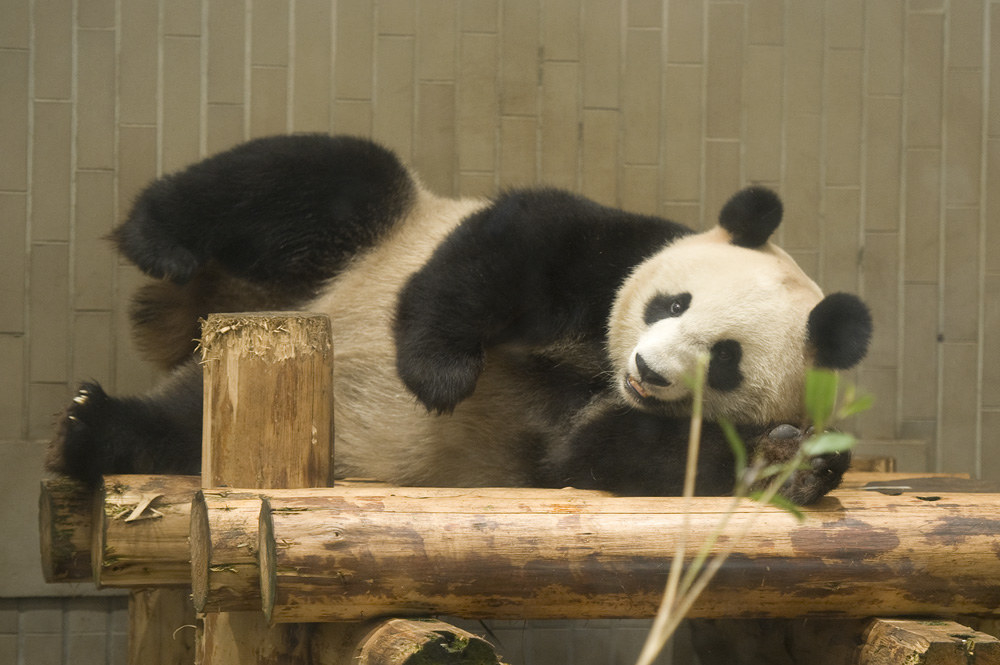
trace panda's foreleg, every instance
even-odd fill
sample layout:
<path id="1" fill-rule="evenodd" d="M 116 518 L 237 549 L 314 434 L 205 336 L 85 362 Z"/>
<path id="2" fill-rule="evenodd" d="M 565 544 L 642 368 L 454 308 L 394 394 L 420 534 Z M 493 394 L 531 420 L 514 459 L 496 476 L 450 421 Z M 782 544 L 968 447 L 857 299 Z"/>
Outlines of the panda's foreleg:
<path id="1" fill-rule="evenodd" d="M 202 417 L 202 369 L 192 360 L 176 369 L 154 391 L 142 396 L 110 397 L 97 382 L 83 383 L 61 417 L 55 437 L 51 443 L 47 463 L 49 470 L 65 474 L 91 485 L 98 483 L 102 475 L 128 473 L 196 474 L 200 472 Z"/>
<path id="2" fill-rule="evenodd" d="M 552 485 L 571 486 L 583 489 L 596 489 L 629 496 L 678 496 L 683 492 L 690 422 L 687 418 L 661 416 L 639 411 L 621 403 L 611 393 L 600 397 L 579 413 L 575 423 L 553 447 L 547 460 Z M 735 461 L 721 430 L 715 423 L 704 422 L 698 460 L 696 493 L 700 495 L 724 495 L 732 492 L 735 479 Z"/>
<path id="3" fill-rule="evenodd" d="M 690 425 L 690 419 L 653 415 L 620 404 L 613 396 L 603 396 L 581 411 L 567 435 L 553 446 L 547 460 L 550 484 L 608 491 L 622 495 L 672 496 L 682 494 Z M 696 493 L 700 495 L 724 495 L 732 492 L 736 482 L 734 457 L 721 427 L 716 422 L 704 421 L 702 427 L 697 473 Z M 808 505 L 838 487 L 850 463 L 849 453 L 815 456 L 802 468 L 795 470 L 779 493 L 796 504 Z M 765 466 L 788 463 L 796 454 L 807 434 L 790 424 L 775 425 L 744 425 L 737 428 L 751 459 L 759 458 Z M 762 490 L 770 480 L 765 478 L 750 489 Z"/>
<path id="4" fill-rule="evenodd" d="M 561 342 L 604 342 L 608 318 L 616 291 L 634 266 L 672 239 L 689 232 L 686 228 L 668 221 L 607 208 L 567 192 L 544 190 L 513 190 L 464 220 L 441 244 L 425 265 L 410 278 L 400 295 L 395 322 L 398 373 L 406 385 L 430 411 L 448 412 L 473 392 L 488 348 L 504 345 L 525 349 L 550 347 Z"/>

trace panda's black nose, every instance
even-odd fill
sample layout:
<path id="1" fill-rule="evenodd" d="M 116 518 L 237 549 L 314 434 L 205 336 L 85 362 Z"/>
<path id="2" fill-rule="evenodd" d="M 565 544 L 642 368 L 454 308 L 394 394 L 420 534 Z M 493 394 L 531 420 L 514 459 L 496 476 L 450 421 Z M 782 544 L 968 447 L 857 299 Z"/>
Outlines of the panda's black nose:
<path id="1" fill-rule="evenodd" d="M 637 367 L 640 379 L 645 383 L 663 387 L 669 386 L 671 382 L 648 366 L 648 365 L 641 355 L 637 353 L 635 357 Z"/>

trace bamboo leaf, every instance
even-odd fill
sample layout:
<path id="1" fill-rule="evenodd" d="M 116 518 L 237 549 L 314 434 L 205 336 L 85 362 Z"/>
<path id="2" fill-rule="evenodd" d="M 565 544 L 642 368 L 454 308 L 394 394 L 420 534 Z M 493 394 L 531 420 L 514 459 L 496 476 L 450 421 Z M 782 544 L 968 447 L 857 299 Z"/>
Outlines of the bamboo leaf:
<path id="1" fill-rule="evenodd" d="M 866 394 L 851 400 L 847 401 L 838 413 L 838 419 L 844 419 L 862 412 L 869 410 L 874 404 L 874 398 L 871 394 Z"/>
<path id="2" fill-rule="evenodd" d="M 805 520 L 805 516 L 798 506 L 783 496 L 778 494 L 773 494 L 768 500 L 769 504 L 787 512 L 801 522 Z M 755 491 L 748 496 L 755 501 L 761 501 L 764 495 L 764 491 Z"/>
<path id="3" fill-rule="evenodd" d="M 815 456 L 845 452 L 849 450 L 855 445 L 856 441 L 855 437 L 849 434 L 838 432 L 825 432 L 803 443 L 802 449 L 805 454 L 809 456 Z"/>

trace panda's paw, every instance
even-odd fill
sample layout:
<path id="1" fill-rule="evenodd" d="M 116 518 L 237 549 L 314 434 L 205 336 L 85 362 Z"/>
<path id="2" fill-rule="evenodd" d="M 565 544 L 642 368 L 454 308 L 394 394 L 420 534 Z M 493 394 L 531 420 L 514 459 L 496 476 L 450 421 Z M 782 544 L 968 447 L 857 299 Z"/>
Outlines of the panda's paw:
<path id="1" fill-rule="evenodd" d="M 408 389 L 428 411 L 441 415 L 453 412 L 457 405 L 473 393 L 484 364 L 483 357 L 466 356 L 455 354 L 434 354 L 406 353 L 400 350 L 397 357 L 397 369 L 400 377 Z"/>
<path id="2" fill-rule="evenodd" d="M 806 467 L 795 470 L 779 491 L 781 495 L 798 505 L 807 505 L 813 503 L 839 486 L 850 464 L 851 457 L 849 452 L 816 456 L 807 461 Z M 791 424 L 781 424 L 769 431 L 755 446 L 755 453 L 768 464 L 782 464 L 791 460 L 805 440 L 812 434 L 811 430 L 804 431 Z"/>
<path id="3" fill-rule="evenodd" d="M 107 453 L 103 447 L 105 439 L 104 434 L 110 399 L 98 383 L 90 382 L 81 385 L 77 392 L 60 417 L 55 435 L 50 445 L 46 466 L 51 471 L 69 476 L 92 486 L 99 483 Z"/>

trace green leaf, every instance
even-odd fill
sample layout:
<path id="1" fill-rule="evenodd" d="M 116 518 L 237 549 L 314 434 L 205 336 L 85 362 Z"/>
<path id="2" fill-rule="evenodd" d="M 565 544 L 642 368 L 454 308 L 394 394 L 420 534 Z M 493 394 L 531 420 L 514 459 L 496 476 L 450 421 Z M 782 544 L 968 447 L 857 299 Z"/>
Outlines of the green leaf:
<path id="1" fill-rule="evenodd" d="M 866 394 L 846 402 L 842 407 L 838 413 L 838 419 L 844 419 L 862 412 L 869 410 L 874 404 L 874 398 L 871 394 Z"/>
<path id="2" fill-rule="evenodd" d="M 775 494 L 769 498 L 768 504 L 783 510 L 789 513 L 801 522 L 805 520 L 805 516 L 798 506 L 780 494 Z M 759 501 L 763 498 L 763 491 L 755 491 L 749 495 L 752 500 Z"/>
<path id="3" fill-rule="evenodd" d="M 718 423 L 723 432 L 727 442 L 731 449 L 735 460 L 736 478 L 739 479 L 743 477 L 747 467 L 747 454 L 746 447 L 736 430 L 735 426 L 727 419 L 723 417 L 718 419 Z"/>
<path id="4" fill-rule="evenodd" d="M 805 404 L 807 412 L 817 430 L 821 432 L 830 421 L 835 409 L 838 391 L 838 375 L 835 371 L 826 369 L 810 369 L 806 375 Z"/>
<path id="5" fill-rule="evenodd" d="M 825 432 L 808 440 L 802 444 L 802 449 L 805 454 L 811 457 L 821 455 L 845 452 L 849 450 L 855 445 L 856 441 L 855 437 L 849 434 L 838 432 Z"/>

